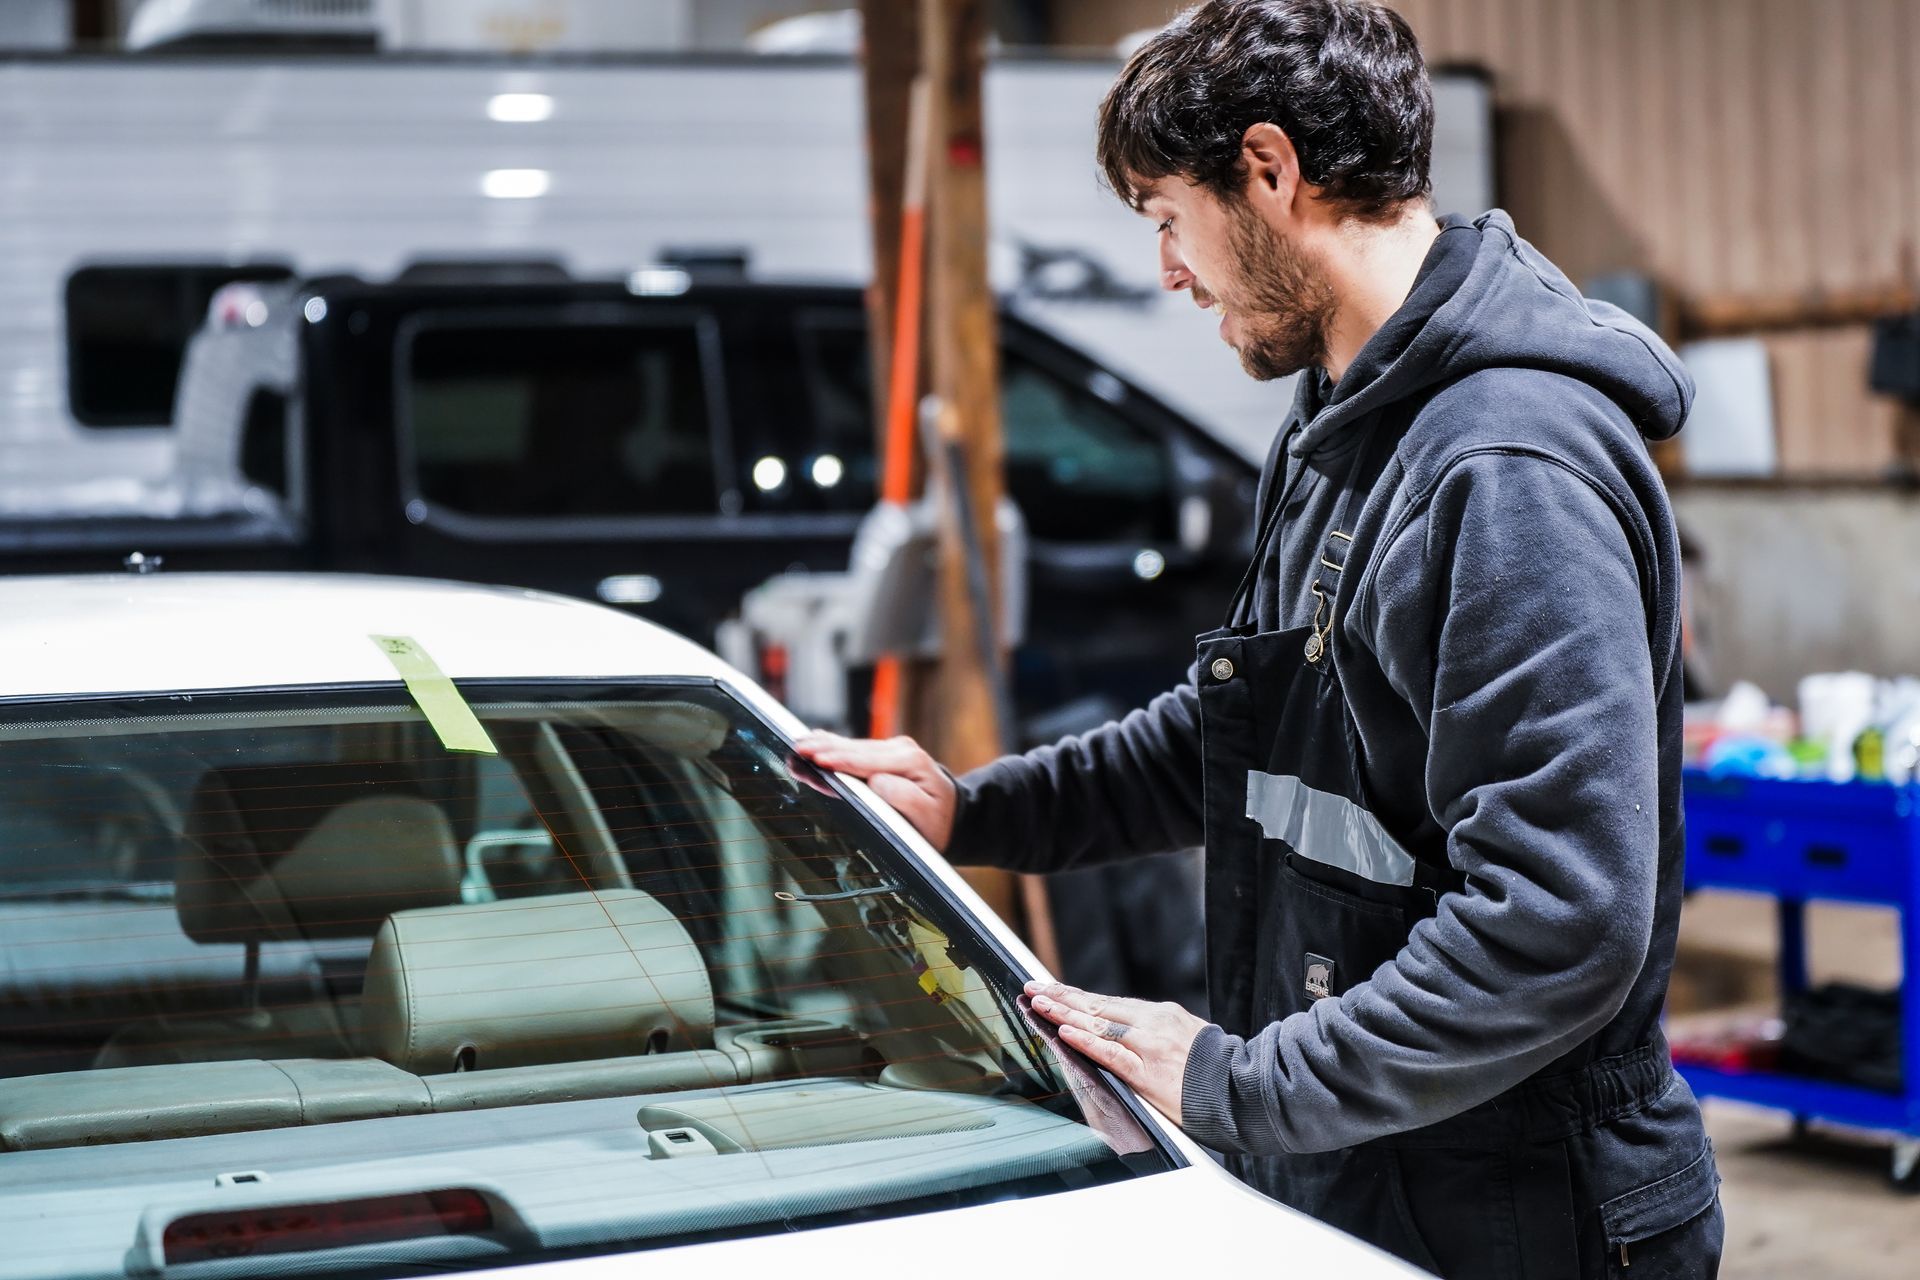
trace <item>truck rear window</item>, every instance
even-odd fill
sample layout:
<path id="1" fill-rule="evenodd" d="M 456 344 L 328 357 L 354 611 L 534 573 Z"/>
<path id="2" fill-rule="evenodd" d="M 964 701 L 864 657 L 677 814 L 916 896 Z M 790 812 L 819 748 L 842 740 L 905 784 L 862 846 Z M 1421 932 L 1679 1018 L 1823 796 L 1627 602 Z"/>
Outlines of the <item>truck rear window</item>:
<path id="1" fill-rule="evenodd" d="M 265 282 L 292 278 L 285 264 L 142 263 L 86 266 L 75 271 L 68 279 L 65 295 L 69 403 L 75 420 L 90 427 L 163 427 L 171 424 L 183 357 L 189 340 L 205 321 L 211 297 L 225 285 L 241 281 Z"/>

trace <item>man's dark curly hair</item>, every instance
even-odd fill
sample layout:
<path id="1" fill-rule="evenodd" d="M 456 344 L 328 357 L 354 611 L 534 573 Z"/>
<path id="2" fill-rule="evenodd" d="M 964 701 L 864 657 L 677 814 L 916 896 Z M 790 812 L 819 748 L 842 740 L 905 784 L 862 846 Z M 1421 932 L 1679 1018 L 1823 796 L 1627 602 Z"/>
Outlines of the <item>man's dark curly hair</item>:
<path id="1" fill-rule="evenodd" d="M 1101 105 L 1096 153 L 1110 187 L 1138 210 L 1144 185 L 1175 175 L 1230 203 L 1239 198 L 1246 173 L 1241 140 L 1247 128 L 1263 121 L 1283 128 L 1296 148 L 1303 177 L 1354 218 L 1383 219 L 1406 201 L 1429 197 L 1433 114 L 1429 78 L 1416 40 L 1403 18 L 1376 0 L 1208 0 L 1179 16 L 1137 51 Z"/>

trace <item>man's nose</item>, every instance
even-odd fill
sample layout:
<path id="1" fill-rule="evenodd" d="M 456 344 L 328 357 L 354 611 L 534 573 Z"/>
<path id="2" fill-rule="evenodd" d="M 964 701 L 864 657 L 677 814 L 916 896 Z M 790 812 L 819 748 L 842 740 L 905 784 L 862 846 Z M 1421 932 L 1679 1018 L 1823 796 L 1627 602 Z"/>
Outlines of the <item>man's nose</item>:
<path id="1" fill-rule="evenodd" d="M 1171 237 L 1162 232 L 1160 246 L 1160 282 L 1163 289 L 1174 292 L 1186 290 L 1192 286 L 1194 278 L 1171 243 Z"/>

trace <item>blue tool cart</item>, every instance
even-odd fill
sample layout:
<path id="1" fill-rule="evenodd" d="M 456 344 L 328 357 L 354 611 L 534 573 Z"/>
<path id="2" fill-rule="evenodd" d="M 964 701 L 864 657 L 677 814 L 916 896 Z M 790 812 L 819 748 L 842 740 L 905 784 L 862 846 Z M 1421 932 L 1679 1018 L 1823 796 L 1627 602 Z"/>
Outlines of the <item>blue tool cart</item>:
<path id="1" fill-rule="evenodd" d="M 1920 974 L 1920 785 L 1717 778 L 1689 770 L 1685 780 L 1687 887 L 1744 890 L 1772 897 L 1778 906 L 1779 978 L 1783 997 L 1807 988 L 1804 906 L 1814 900 L 1895 907 L 1901 914 L 1902 976 Z M 1900 1004 L 1903 1087 L 1899 1093 L 1769 1071 L 1738 1071 L 1685 1062 L 1679 1068 L 1696 1092 L 1791 1112 L 1797 1125 L 1815 1119 L 1895 1134 L 1891 1179 L 1901 1190 L 1920 1191 L 1920 981 L 1903 981 Z"/>

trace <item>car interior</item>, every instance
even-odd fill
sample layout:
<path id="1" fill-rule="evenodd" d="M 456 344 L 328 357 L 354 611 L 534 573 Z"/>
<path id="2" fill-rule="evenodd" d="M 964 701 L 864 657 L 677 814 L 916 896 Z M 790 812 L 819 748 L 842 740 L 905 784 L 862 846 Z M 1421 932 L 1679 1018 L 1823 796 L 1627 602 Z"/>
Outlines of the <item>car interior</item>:
<path id="1" fill-rule="evenodd" d="M 719 1150 L 977 1126 L 978 1115 L 910 1101 L 915 1092 L 1022 1097 L 1071 1116 L 1071 1096 L 997 989 L 919 890 L 901 882 L 881 836 L 804 764 L 787 759 L 720 694 L 678 690 L 611 701 L 497 700 L 481 707 L 497 756 L 445 752 L 414 708 L 324 694 L 281 705 L 65 719 L 0 726 L 0 824 L 12 834 L 0 870 L 0 1146 L 17 1152 L 828 1077 L 876 1084 L 906 1103 L 760 1105 L 759 1139 L 734 1108 L 707 1116 L 696 1102 L 659 1115 Z M 90 850 L 131 818 L 99 804 L 102 777 L 169 850 L 111 864 L 148 880 L 117 879 Z M 44 874 L 61 862 L 94 868 L 86 882 Z"/>

